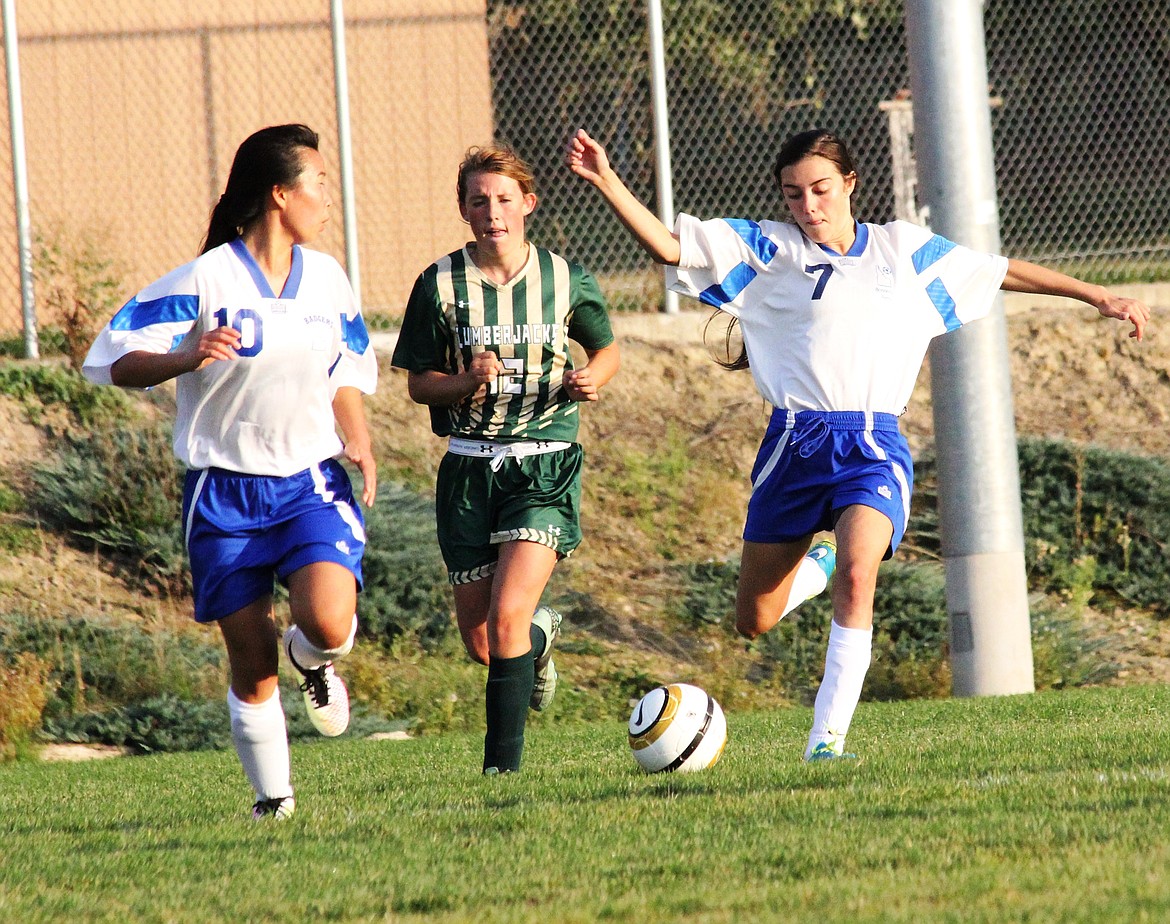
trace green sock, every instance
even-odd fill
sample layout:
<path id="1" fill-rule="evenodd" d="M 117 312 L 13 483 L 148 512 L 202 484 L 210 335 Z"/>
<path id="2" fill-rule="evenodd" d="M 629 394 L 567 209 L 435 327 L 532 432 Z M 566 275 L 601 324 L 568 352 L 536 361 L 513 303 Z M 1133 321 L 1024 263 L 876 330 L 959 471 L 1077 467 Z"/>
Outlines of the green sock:
<path id="1" fill-rule="evenodd" d="M 534 682 L 534 660 L 532 651 L 518 657 L 507 659 L 491 658 L 486 686 L 486 731 L 483 769 L 494 767 L 501 772 L 519 771 L 524 742 L 524 730 Z"/>
<path id="2" fill-rule="evenodd" d="M 530 628 L 530 640 L 534 659 L 540 656 L 544 651 L 547 640 L 546 634 L 542 628 L 534 623 Z"/>

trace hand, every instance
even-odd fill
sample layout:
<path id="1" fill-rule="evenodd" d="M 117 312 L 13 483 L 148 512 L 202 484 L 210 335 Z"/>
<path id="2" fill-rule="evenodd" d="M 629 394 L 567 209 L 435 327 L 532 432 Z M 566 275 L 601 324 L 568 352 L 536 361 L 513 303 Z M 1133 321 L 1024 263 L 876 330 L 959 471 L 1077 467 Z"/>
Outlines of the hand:
<path id="1" fill-rule="evenodd" d="M 238 359 L 237 351 L 240 345 L 242 337 L 240 332 L 232 328 L 224 326 L 215 328 L 202 334 L 193 352 L 195 359 L 195 364 L 192 371 L 203 369 L 212 362 Z"/>
<path id="2" fill-rule="evenodd" d="M 601 184 L 605 174 L 611 170 L 605 149 L 587 134 L 584 129 L 579 129 L 569 142 L 567 153 L 567 163 L 572 172 L 596 186 Z"/>
<path id="3" fill-rule="evenodd" d="M 463 374 L 470 379 L 474 387 L 470 394 L 471 397 L 480 397 L 487 393 L 503 368 L 496 353 L 490 350 L 484 350 L 474 355 L 471 362 Z"/>
<path id="4" fill-rule="evenodd" d="M 363 480 L 362 500 L 366 507 L 372 507 L 375 500 L 377 488 L 377 471 L 372 448 L 368 439 L 349 441 L 344 445 L 344 455 L 360 469 Z"/>
<path id="5" fill-rule="evenodd" d="M 571 370 L 565 373 L 562 380 L 562 384 L 569 397 L 575 401 L 599 401 L 600 386 L 595 382 L 589 367 L 586 366 L 580 369 Z"/>
<path id="6" fill-rule="evenodd" d="M 1150 309 L 1142 302 L 1132 298 L 1112 295 L 1107 293 L 1105 299 L 1096 306 L 1101 316 L 1130 322 L 1134 325 L 1129 337 L 1142 340 L 1145 326 L 1151 315 Z"/>

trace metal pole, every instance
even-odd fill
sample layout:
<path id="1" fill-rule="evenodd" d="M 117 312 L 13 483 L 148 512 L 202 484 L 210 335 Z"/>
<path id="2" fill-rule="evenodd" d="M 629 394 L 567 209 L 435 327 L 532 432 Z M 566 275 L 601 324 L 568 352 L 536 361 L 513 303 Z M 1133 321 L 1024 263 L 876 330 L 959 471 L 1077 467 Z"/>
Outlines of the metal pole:
<path id="1" fill-rule="evenodd" d="M 10 130 L 13 167 L 13 180 L 17 227 L 25 356 L 30 359 L 39 358 L 32 255 L 32 244 L 21 88 L 14 0 L 3 0 L 2 6 Z"/>
<path id="2" fill-rule="evenodd" d="M 663 19 L 661 0 L 647 0 L 647 14 L 649 34 L 651 73 L 651 84 L 655 141 L 656 186 L 659 218 L 669 228 L 673 228 L 674 222 L 668 105 L 666 87 Z M 668 313 L 678 313 L 678 294 L 664 287 L 664 297 L 663 310 Z"/>
<path id="3" fill-rule="evenodd" d="M 330 6 L 335 78 L 335 91 L 345 245 L 347 272 L 354 292 L 360 306 L 361 300 L 360 271 L 352 156 L 343 0 L 331 0 Z"/>
<path id="4" fill-rule="evenodd" d="M 954 694 L 962 696 L 1032 692 L 1034 684 L 1017 457 L 1005 321 L 1001 296 L 990 317 L 935 340 L 930 351 L 934 426 L 939 465 L 940 520 L 949 619 Z M 974 249 L 996 253 L 1000 246 L 981 0 L 906 0 L 905 8 L 920 194 L 935 232 Z"/>

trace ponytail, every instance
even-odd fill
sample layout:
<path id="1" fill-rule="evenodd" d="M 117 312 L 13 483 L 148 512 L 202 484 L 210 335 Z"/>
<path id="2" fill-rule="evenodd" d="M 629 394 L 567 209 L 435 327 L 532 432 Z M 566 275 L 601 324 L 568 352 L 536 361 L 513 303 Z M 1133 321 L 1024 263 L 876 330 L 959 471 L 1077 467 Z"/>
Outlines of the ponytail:
<path id="1" fill-rule="evenodd" d="M 302 148 L 318 149 L 318 135 L 302 123 L 266 127 L 250 136 L 241 144 L 235 155 L 225 191 L 213 209 L 200 254 L 233 240 L 263 215 L 268 205 L 268 198 L 274 186 L 292 186 L 303 169 Z"/>

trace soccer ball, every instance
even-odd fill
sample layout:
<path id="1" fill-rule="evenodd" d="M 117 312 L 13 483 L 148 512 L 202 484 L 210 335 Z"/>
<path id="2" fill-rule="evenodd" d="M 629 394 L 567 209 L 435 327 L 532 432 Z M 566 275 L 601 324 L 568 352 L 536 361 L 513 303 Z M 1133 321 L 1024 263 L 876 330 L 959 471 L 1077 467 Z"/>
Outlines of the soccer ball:
<path id="1" fill-rule="evenodd" d="M 630 718 L 628 741 L 635 759 L 645 772 L 694 772 L 713 766 L 721 756 L 727 737 L 725 715 L 716 700 L 698 686 L 677 683 L 654 688 L 637 703 Z"/>

